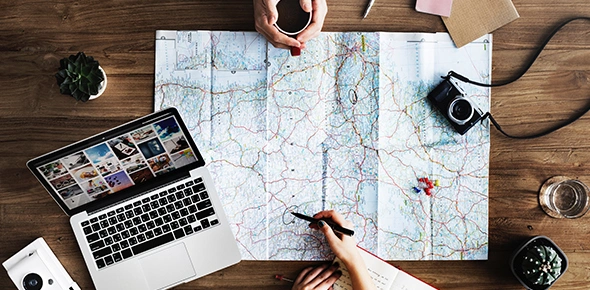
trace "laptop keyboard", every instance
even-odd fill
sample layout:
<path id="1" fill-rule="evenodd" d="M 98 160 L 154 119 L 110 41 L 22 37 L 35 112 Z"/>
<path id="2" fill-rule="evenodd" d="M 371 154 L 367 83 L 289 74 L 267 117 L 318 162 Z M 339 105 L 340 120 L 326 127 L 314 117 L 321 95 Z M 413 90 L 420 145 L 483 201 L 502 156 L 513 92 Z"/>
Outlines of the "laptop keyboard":
<path id="1" fill-rule="evenodd" d="M 219 224 L 204 184 L 202 178 L 197 178 L 161 192 L 146 195 L 141 199 L 129 204 L 123 205 L 108 212 L 84 221 L 81 224 L 91 251 L 94 257 L 97 268 L 101 269 L 119 262 L 146 251 L 180 238 L 201 232 Z"/>

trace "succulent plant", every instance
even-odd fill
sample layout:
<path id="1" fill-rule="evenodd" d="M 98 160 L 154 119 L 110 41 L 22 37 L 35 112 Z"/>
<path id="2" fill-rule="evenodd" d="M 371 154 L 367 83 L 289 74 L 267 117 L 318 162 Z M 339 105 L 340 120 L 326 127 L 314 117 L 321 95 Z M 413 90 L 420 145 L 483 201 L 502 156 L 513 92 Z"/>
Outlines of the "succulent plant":
<path id="1" fill-rule="evenodd" d="M 529 248 L 523 257 L 522 270 L 525 277 L 532 283 L 536 285 L 551 285 L 562 273 L 562 259 L 552 247 L 543 245 L 536 245 Z"/>
<path id="2" fill-rule="evenodd" d="M 77 100 L 87 102 L 91 95 L 96 95 L 99 91 L 101 83 L 106 79 L 99 67 L 99 63 L 92 56 L 87 56 L 82 52 L 79 53 L 60 60 L 60 71 L 55 75 L 62 94 L 72 95 Z"/>

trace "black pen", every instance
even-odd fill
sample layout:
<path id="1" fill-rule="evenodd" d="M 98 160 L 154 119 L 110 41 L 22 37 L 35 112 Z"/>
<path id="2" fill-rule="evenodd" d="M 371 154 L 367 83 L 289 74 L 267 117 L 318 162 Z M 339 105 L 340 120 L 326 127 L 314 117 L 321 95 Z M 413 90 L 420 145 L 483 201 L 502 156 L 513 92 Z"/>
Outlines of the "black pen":
<path id="1" fill-rule="evenodd" d="M 352 236 L 354 235 L 354 231 L 343 227 L 336 224 L 330 221 L 323 220 L 335 231 L 341 233 L 345 235 Z M 321 220 L 298 213 L 294 212 L 290 212 L 296 217 L 316 224 Z"/>

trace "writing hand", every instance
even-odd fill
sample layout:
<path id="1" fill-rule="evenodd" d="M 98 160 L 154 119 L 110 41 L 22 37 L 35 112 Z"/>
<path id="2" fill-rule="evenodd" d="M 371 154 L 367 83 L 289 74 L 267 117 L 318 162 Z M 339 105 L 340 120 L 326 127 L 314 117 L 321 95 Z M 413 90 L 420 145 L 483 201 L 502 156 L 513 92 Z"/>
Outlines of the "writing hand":
<path id="1" fill-rule="evenodd" d="M 324 222 L 323 226 L 319 222 L 318 225 L 319 230 L 323 232 L 327 241 L 335 255 L 347 264 L 361 258 L 357 248 L 355 239 L 353 237 L 336 233 Z M 352 222 L 346 221 L 342 215 L 332 210 L 328 210 L 317 213 L 313 217 L 317 219 L 322 219 L 331 220 L 335 223 L 341 226 L 352 229 L 353 227 Z"/>
<path id="2" fill-rule="evenodd" d="M 323 221 L 321 221 L 311 227 L 319 228 L 323 232 L 330 247 L 336 256 L 343 262 L 347 269 L 352 283 L 353 289 L 358 290 L 375 290 L 376 288 L 368 272 L 355 241 L 354 237 L 332 232 L 332 228 Z M 333 222 L 341 226 L 353 229 L 352 223 L 346 221 L 342 215 L 332 210 L 318 212 L 313 218 L 320 219 L 329 219 Z"/>

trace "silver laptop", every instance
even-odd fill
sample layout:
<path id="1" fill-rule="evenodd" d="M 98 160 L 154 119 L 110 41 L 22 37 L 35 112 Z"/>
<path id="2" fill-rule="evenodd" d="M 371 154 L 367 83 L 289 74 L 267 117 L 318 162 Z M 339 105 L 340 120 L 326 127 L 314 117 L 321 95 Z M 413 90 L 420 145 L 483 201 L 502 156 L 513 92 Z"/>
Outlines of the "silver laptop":
<path id="1" fill-rule="evenodd" d="M 203 159 L 176 109 L 170 108 L 152 114 L 36 158 L 27 163 L 28 167 L 70 218 L 71 225 L 96 289 L 166 289 L 195 279 L 239 262 L 241 257 L 214 185 Z"/>

